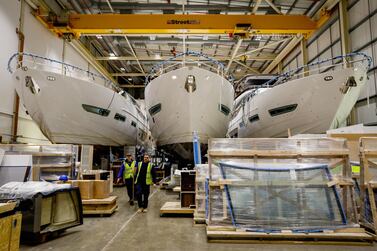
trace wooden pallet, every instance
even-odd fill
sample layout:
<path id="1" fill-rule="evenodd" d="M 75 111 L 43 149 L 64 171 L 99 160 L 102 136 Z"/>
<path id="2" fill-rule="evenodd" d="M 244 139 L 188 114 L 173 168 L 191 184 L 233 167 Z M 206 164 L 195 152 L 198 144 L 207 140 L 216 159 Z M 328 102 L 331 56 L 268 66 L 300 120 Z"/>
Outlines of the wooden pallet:
<path id="1" fill-rule="evenodd" d="M 172 189 L 173 192 L 176 192 L 180 193 L 181 191 L 181 186 L 177 186 Z"/>
<path id="2" fill-rule="evenodd" d="M 196 209 L 194 212 L 194 218 L 193 218 L 195 226 L 196 225 L 205 225 L 206 223 L 205 214 L 196 212 Z"/>
<path id="3" fill-rule="evenodd" d="M 161 207 L 160 211 L 160 215 L 163 216 L 165 216 L 170 215 L 168 216 L 179 215 L 193 215 L 194 211 L 194 209 L 190 208 L 181 208 L 180 202 L 167 202 Z"/>
<path id="4" fill-rule="evenodd" d="M 110 197 L 103 199 L 98 199 L 82 200 L 83 210 L 83 215 L 98 215 L 102 216 L 111 215 L 114 213 L 118 206 L 117 205 L 117 196 L 110 196 Z"/>
<path id="5" fill-rule="evenodd" d="M 208 226 L 206 231 L 207 233 L 207 238 L 208 242 L 225 243 L 254 243 L 258 244 L 265 243 L 288 244 L 309 244 L 332 245 L 373 245 L 374 237 L 367 233 L 361 228 L 347 228 L 334 231 L 329 231 L 317 233 L 297 233 L 287 230 L 276 233 L 249 232 L 236 229 L 220 227 L 212 227 Z"/>

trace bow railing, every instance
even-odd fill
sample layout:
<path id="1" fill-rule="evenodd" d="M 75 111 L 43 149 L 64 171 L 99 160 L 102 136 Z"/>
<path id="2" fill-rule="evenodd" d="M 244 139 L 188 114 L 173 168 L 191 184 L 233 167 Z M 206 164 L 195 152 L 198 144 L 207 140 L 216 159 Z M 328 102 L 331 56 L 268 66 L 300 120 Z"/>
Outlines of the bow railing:
<path id="1" fill-rule="evenodd" d="M 112 89 L 117 92 L 121 92 L 123 90 L 110 80 L 101 75 L 79 67 L 57 60 L 45 57 L 30 53 L 22 52 L 24 53 L 15 53 L 9 58 L 7 68 L 10 73 L 12 73 L 17 69 L 21 67 L 29 67 L 35 69 L 47 70 L 67 76 L 79 78 L 88 81 L 93 81 Z"/>
<path id="2" fill-rule="evenodd" d="M 148 85 L 150 81 L 159 76 L 165 73 L 183 66 L 187 64 L 196 64 L 199 66 L 205 66 L 214 71 L 218 74 L 226 78 L 230 81 L 233 81 L 233 76 L 225 74 L 225 68 L 224 64 L 215 59 L 212 58 L 202 53 L 193 51 L 185 51 L 187 52 L 180 53 L 168 59 L 154 65 L 151 70 L 147 76 L 145 81 L 145 85 Z M 191 56 L 199 58 L 196 60 L 190 59 L 192 58 L 187 59 L 186 56 Z M 207 61 L 215 65 L 215 66 L 209 64 L 199 59 L 203 58 Z M 183 58 L 182 61 L 177 62 L 177 58 Z"/>

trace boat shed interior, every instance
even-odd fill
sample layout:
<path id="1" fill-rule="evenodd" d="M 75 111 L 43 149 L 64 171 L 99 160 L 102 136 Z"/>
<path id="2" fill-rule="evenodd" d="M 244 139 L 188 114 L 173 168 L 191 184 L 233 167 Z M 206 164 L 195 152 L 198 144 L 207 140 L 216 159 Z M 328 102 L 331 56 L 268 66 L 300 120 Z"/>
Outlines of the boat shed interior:
<path id="1" fill-rule="evenodd" d="M 2 0 L 0 4 L 0 191 L 0 251 L 28 250 L 246 250 L 377 250 L 377 0 L 49 0 Z"/>

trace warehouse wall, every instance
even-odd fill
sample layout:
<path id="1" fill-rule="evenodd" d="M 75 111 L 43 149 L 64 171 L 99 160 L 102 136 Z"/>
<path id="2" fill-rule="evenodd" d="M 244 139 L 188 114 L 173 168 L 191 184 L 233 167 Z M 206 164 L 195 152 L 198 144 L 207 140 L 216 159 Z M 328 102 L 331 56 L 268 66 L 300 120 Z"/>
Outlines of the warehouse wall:
<path id="1" fill-rule="evenodd" d="M 356 106 L 357 123 L 377 123 L 377 105 L 376 101 L 377 87 L 377 73 L 376 69 L 377 61 L 377 0 L 349 0 L 348 12 L 349 24 L 350 45 L 353 52 L 363 52 L 372 57 L 374 61 L 371 69 L 368 74 L 369 79 L 366 87 L 362 93 Z M 342 54 L 340 31 L 338 12 L 336 12 L 324 27 L 311 37 L 307 42 L 308 58 L 308 63 L 334 57 Z M 283 71 L 294 69 L 302 65 L 302 57 L 299 45 L 283 60 Z M 367 102 L 367 97 L 369 97 L 369 105 Z"/>
<path id="2" fill-rule="evenodd" d="M 20 9 L 21 5 L 20 1 L 13 0 L 11 1 L 0 1 L 0 33 L 2 37 L 7 39 L 2 39 L 0 50 L 0 133 L 3 137 L 4 142 L 10 140 L 13 113 L 14 97 L 15 90 L 13 81 L 11 76 L 7 70 L 7 63 L 10 56 L 17 51 L 18 45 L 18 39 L 15 31 L 18 26 L 18 22 L 20 15 Z M 31 13 L 31 9 L 26 3 L 23 16 L 24 22 L 25 47 L 24 51 L 36 54 L 54 59 L 63 61 L 97 73 L 69 44 L 60 39 L 43 27 Z M 18 141 L 32 143 L 48 142 L 37 126 L 26 113 L 21 101 L 18 134 Z"/>

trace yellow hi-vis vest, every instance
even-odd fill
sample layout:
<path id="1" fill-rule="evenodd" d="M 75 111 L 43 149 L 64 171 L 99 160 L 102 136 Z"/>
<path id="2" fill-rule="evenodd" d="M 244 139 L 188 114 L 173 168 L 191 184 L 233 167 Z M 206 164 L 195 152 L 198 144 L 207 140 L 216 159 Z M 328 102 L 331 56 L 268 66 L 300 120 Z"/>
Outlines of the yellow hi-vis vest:
<path id="1" fill-rule="evenodd" d="M 150 162 L 148 164 L 146 176 L 146 183 L 147 185 L 151 185 L 153 183 L 152 180 L 152 176 L 151 172 L 152 170 L 152 166 Z M 135 184 L 137 183 L 139 175 L 142 165 L 143 162 L 140 162 L 138 165 L 138 172 L 135 180 Z"/>
<path id="2" fill-rule="evenodd" d="M 133 178 L 135 169 L 136 161 L 132 161 L 131 164 L 132 165 L 127 165 L 129 164 L 125 161 L 123 162 L 125 170 L 124 171 L 124 179 L 128 179 Z"/>

